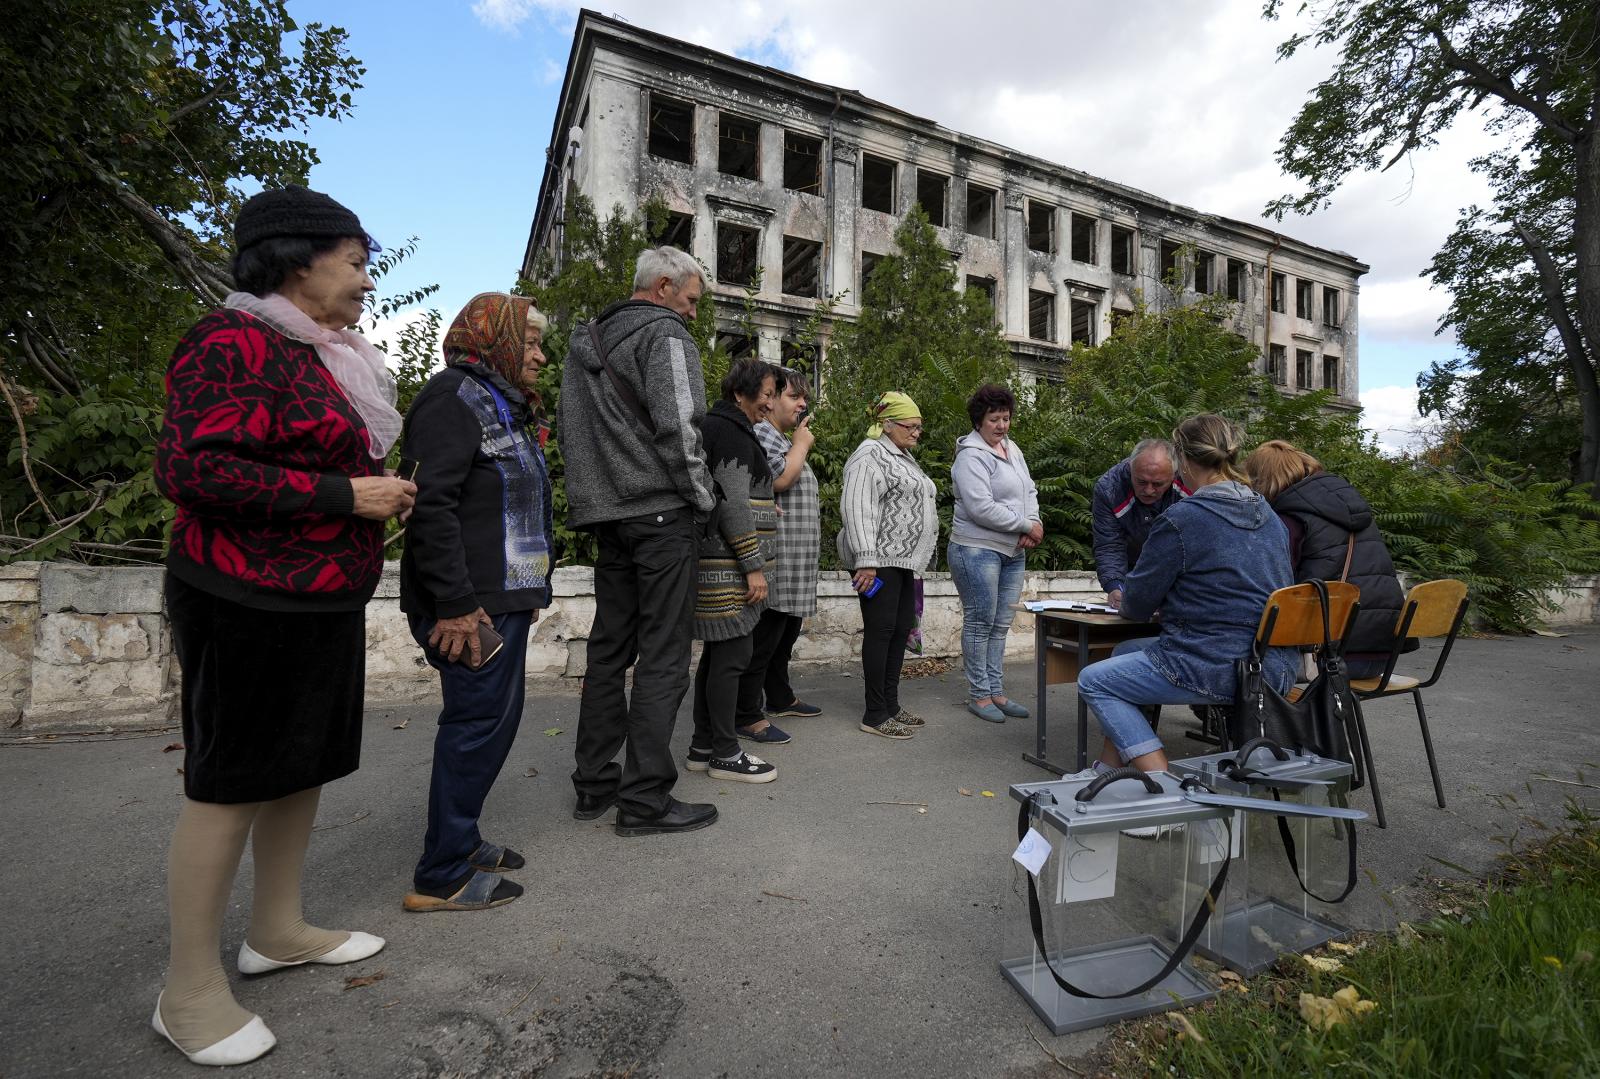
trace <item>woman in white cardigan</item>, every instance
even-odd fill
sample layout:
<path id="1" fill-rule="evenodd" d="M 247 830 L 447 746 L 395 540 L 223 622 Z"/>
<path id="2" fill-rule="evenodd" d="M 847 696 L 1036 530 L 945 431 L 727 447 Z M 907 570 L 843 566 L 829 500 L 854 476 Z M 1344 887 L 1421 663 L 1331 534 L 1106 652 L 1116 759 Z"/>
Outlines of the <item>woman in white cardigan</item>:
<path id="1" fill-rule="evenodd" d="M 907 640 L 915 624 L 915 575 L 931 563 L 938 536 L 934 483 L 909 454 L 922 435 L 921 411 L 908 395 L 891 390 L 879 396 L 872 407 L 873 424 L 845 465 L 841 506 L 841 561 L 853 574 L 852 583 L 860 599 L 864 629 L 862 652 L 865 710 L 859 729 L 886 738 L 907 739 L 925 722 L 899 705 L 898 686 Z"/>

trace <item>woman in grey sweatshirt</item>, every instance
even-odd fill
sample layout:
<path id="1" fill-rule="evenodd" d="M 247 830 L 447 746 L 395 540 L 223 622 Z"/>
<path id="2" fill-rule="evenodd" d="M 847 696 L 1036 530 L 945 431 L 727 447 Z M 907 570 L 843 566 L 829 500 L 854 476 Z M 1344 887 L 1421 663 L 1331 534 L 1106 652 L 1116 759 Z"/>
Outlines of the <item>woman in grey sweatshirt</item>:
<path id="1" fill-rule="evenodd" d="M 1012 610 L 1022 591 L 1026 550 L 1038 545 L 1043 536 L 1037 492 L 1021 450 L 1008 436 L 1016 399 L 1002 384 L 981 385 L 967 402 L 974 430 L 958 440 L 952 473 L 955 508 L 947 559 L 963 606 L 962 648 L 969 693 L 968 711 L 989 722 L 1004 722 L 1007 716 L 1026 718 L 1029 710 L 1006 697 L 1003 686 L 1003 659 Z"/>

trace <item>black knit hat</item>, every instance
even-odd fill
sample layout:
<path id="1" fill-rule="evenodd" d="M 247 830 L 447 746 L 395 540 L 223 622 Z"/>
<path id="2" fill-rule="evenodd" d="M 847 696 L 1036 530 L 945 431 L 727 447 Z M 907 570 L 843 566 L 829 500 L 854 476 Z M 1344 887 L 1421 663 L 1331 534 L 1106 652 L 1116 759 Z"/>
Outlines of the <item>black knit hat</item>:
<path id="1" fill-rule="evenodd" d="M 363 237 L 370 250 L 381 250 L 366 232 L 356 214 L 327 195 L 296 185 L 288 185 L 281 189 L 263 191 L 249 199 L 240 211 L 233 227 L 237 249 L 242 250 L 262 240 L 277 237 Z"/>

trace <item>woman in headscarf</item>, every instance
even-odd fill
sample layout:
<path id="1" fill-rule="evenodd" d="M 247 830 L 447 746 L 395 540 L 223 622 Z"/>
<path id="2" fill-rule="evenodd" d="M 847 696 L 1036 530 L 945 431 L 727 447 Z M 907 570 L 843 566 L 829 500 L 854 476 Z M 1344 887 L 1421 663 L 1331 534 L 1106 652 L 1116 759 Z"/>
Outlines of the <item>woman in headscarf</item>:
<path id="1" fill-rule="evenodd" d="M 551 487 L 542 448 L 544 438 L 536 382 L 545 360 L 540 344 L 548 321 L 528 297 L 488 292 L 474 297 L 456 318 L 443 341 L 447 365 L 419 392 L 406 417 L 402 471 L 412 469 L 419 489 L 401 563 L 401 606 L 428 662 L 440 675 L 444 699 L 435 744 L 425 845 L 403 908 L 412 912 L 482 910 L 512 902 L 524 889 L 499 875 L 525 866 L 521 853 L 482 839 L 478 816 L 515 738 L 523 710 L 526 645 L 539 609 L 550 605 L 553 538 Z"/>
<path id="2" fill-rule="evenodd" d="M 183 679 L 184 795 L 169 854 L 170 962 L 151 1024 L 195 1064 L 238 1065 L 270 1051 L 276 1039 L 261 1018 L 238 1005 L 219 960 L 222 920 L 247 837 L 253 841 L 254 883 L 249 928 L 236 960 L 241 973 L 256 974 L 307 963 L 330 965 L 365 960 L 385 945 L 376 935 L 310 927 L 301 916 L 301 874 L 322 785 L 355 771 L 359 758 L 364 687 L 365 607 L 381 576 L 384 520 L 409 512 L 416 488 L 384 472 L 383 461 L 400 430 L 395 387 L 380 354 L 351 327 L 374 286 L 366 268 L 375 245 L 354 213 L 324 194 L 292 186 L 260 193 L 245 203 L 235 223 L 234 294 L 192 328 L 175 347 L 167 377 L 168 404 L 154 462 L 155 483 L 176 508 L 167 564 L 166 604 Z"/>
<path id="3" fill-rule="evenodd" d="M 916 624 L 915 576 L 931 564 L 938 536 L 934 483 L 909 454 L 923 433 L 921 410 L 907 394 L 890 390 L 880 395 L 870 409 L 872 420 L 866 436 L 845 464 L 841 505 L 840 558 L 845 568 L 853 571 L 852 585 L 859 595 L 864 627 L 862 654 L 865 706 L 860 730 L 896 740 L 910 738 L 924 720 L 899 706 L 898 687 L 907 641 Z"/>

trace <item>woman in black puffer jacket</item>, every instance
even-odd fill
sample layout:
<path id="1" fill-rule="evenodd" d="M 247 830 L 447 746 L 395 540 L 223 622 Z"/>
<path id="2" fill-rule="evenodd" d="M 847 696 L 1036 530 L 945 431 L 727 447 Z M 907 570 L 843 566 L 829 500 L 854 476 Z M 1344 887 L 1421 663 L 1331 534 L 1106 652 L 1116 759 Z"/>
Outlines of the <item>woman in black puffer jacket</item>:
<path id="1" fill-rule="evenodd" d="M 1360 611 L 1345 644 L 1347 667 L 1351 679 L 1378 677 L 1393 646 L 1394 632 L 1405 598 L 1372 509 L 1360 493 L 1343 478 L 1324 471 L 1317 459 L 1287 442 L 1274 439 L 1262 444 L 1247 457 L 1245 465 L 1251 486 L 1267 499 L 1288 528 L 1291 560 L 1296 581 L 1344 579 L 1360 588 Z"/>

